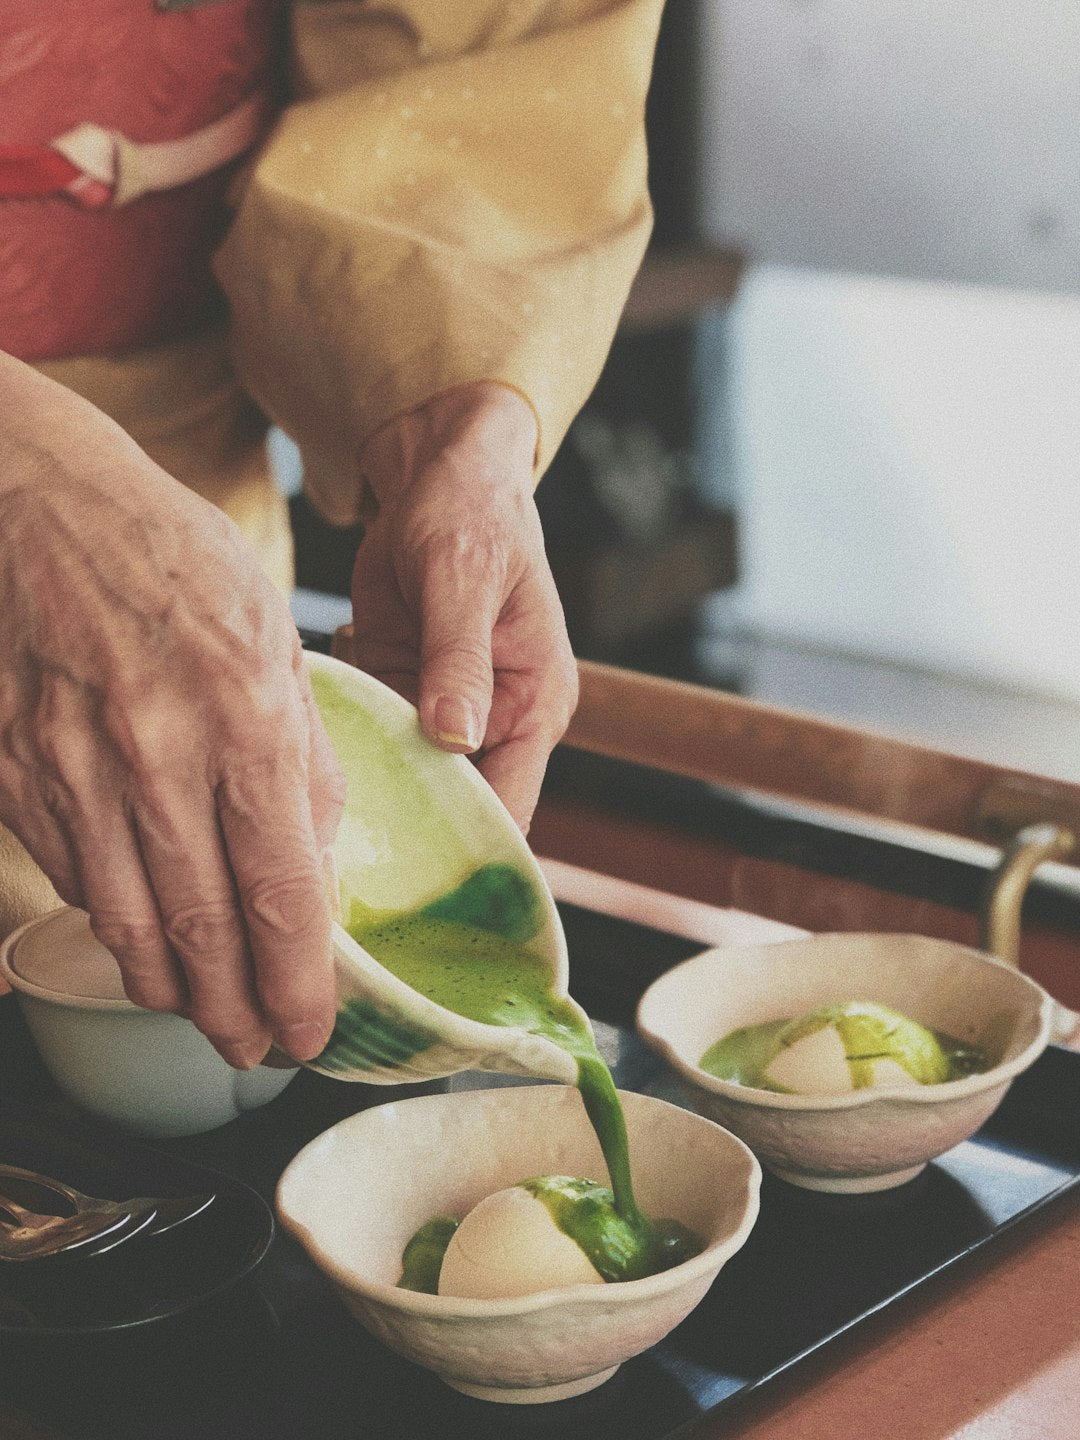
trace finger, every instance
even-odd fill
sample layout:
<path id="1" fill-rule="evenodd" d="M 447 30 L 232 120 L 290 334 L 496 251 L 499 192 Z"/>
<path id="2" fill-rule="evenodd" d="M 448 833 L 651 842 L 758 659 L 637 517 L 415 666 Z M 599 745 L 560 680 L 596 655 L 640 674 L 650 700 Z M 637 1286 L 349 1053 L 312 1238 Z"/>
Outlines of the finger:
<path id="1" fill-rule="evenodd" d="M 142 793 L 135 813 L 141 851 L 160 914 L 163 933 L 182 970 L 188 996 L 186 1014 L 230 1064 L 243 1070 L 257 1064 L 271 1043 L 270 1027 L 261 1013 L 245 926 L 218 823 L 214 796 L 208 787 Z"/>
<path id="2" fill-rule="evenodd" d="M 309 738 L 308 765 L 308 783 L 311 813 L 316 843 L 321 851 L 328 849 L 333 842 L 344 808 L 347 788 L 345 777 L 324 725 L 313 694 L 309 673 L 305 664 L 298 678 Z"/>
<path id="3" fill-rule="evenodd" d="M 231 769 L 218 785 L 218 812 L 228 856 L 244 916 L 260 1004 L 277 1044 L 298 1060 L 311 1059 L 325 1047 L 334 1023 L 336 995 L 330 949 L 330 918 L 320 846 L 317 841 L 301 762 L 286 748 L 262 760 Z"/>
<path id="4" fill-rule="evenodd" d="M 127 995 L 137 1005 L 153 1010 L 182 1011 L 187 1002 L 187 991 L 163 933 L 160 916 L 140 853 L 138 840 L 122 800 L 122 788 L 82 710 L 80 695 L 66 686 L 56 684 L 43 689 L 36 716 L 37 765 L 35 779 L 41 806 L 61 833 L 63 846 L 54 853 L 54 863 L 63 867 L 65 850 L 76 874 L 75 886 L 89 915 L 92 931 L 118 961 Z"/>
<path id="5" fill-rule="evenodd" d="M 44 874 L 63 903 L 85 909 L 85 900 L 73 851 L 65 833 L 56 820 L 41 808 L 25 805 L 13 808 L 6 814 L 0 814 L 0 820 L 10 828 L 12 839 L 18 841 L 31 859 Z M 11 842 L 0 836 L 0 853 Z M 2 863 L 7 863 L 7 857 L 2 855 Z M 18 868 L 18 860 L 12 868 Z"/>
<path id="6" fill-rule="evenodd" d="M 65 828 L 49 806 L 47 794 L 43 793 L 43 774 L 37 762 L 36 745 L 28 744 L 26 738 L 17 735 L 15 726 L 9 726 L 5 737 L 10 752 L 0 757 L 0 823 L 10 828 L 11 842 L 0 836 L 0 852 L 10 843 L 17 841 L 50 882 L 63 902 L 81 908 L 84 902 L 78 868 Z M 17 870 L 21 862 L 17 859 L 10 863 Z"/>
<path id="7" fill-rule="evenodd" d="M 91 928 L 98 941 L 114 955 L 120 968 L 126 994 L 133 1004 L 149 1010 L 186 1013 L 190 996 L 178 960 L 170 948 L 142 857 L 137 836 L 125 814 L 97 807 L 92 825 L 78 824 L 74 830 L 73 843 Z"/>
<path id="8" fill-rule="evenodd" d="M 342 643 L 339 648 L 343 658 L 381 681 L 415 706 L 418 698 L 419 652 L 420 634 L 419 619 L 405 603 L 384 546 L 375 543 L 377 538 L 373 527 L 359 549 L 352 583 L 353 623 L 349 628 L 349 652 Z"/>
<path id="9" fill-rule="evenodd" d="M 479 749 L 487 728 L 493 692 L 492 633 L 501 605 L 505 573 L 497 558 L 440 546 L 430 551 L 421 587 L 421 665 L 418 706 L 424 731 L 443 748 L 462 754 Z"/>
<path id="10" fill-rule="evenodd" d="M 519 587 L 509 599 L 494 639 L 496 688 L 489 720 L 487 745 L 476 764 L 525 834 L 528 830 L 551 752 L 565 732 L 578 700 L 578 674 L 554 584 L 544 572 L 532 583 Z"/>
<path id="11" fill-rule="evenodd" d="M 485 752 L 477 761 L 477 768 L 491 786 L 523 834 L 527 834 L 539 796 L 551 748 L 540 736 L 529 736 L 504 741 Z"/>

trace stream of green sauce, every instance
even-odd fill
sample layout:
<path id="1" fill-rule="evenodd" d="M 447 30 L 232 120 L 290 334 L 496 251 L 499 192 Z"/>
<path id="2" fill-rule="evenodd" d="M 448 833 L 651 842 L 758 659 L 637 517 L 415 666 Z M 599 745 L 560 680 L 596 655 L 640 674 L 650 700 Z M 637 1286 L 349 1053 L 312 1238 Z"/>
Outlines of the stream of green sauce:
<path id="1" fill-rule="evenodd" d="M 598 1051 L 590 1028 L 574 1004 L 554 993 L 548 963 L 526 946 L 542 923 L 539 901 L 527 880 L 510 865 L 488 865 L 475 872 L 461 886 L 414 913 L 377 911 L 352 900 L 346 928 L 371 956 L 419 993 L 459 1015 L 485 1024 L 515 1026 L 547 1038 L 576 1060 L 579 1089 L 612 1180 L 610 1191 L 592 1182 L 559 1177 L 559 1186 L 531 1180 L 532 1191 L 548 1208 L 556 1224 L 580 1244 L 605 1279 L 630 1279 L 672 1266 L 700 1250 L 702 1245 L 676 1222 L 648 1220 L 634 1199 L 625 1119 L 611 1073 Z M 449 1217 L 437 1217 L 419 1230 L 405 1251 L 403 1287 L 433 1291 L 437 1286 L 438 1264 L 455 1227 Z"/>

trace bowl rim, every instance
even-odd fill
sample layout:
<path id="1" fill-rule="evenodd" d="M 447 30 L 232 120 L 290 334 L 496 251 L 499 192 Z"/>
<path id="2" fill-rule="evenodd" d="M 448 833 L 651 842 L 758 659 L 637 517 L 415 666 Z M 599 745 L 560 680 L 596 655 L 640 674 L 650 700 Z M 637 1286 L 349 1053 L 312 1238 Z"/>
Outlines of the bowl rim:
<path id="1" fill-rule="evenodd" d="M 89 929 L 89 916 L 76 906 L 61 905 L 22 924 L 8 934 L 0 944 L 0 972 L 16 996 L 25 995 L 70 1010 L 88 1010 L 134 1017 L 161 1014 L 138 1006 L 125 997 L 107 997 L 82 995 L 67 991 L 50 989 L 26 978 L 14 967 L 13 958 L 18 942 L 29 932 L 55 924 L 70 916 L 82 916 Z"/>
<path id="2" fill-rule="evenodd" d="M 1011 1081 L 1034 1062 L 1050 1042 L 1057 1002 L 1040 984 L 1015 967 L 987 953 L 962 944 L 907 932 L 816 932 L 805 937 L 766 944 L 714 946 L 671 967 L 648 986 L 636 1007 L 635 1023 L 638 1033 L 679 1075 L 698 1088 L 750 1108 L 808 1112 L 847 1110 L 876 1104 L 930 1106 L 973 1097 Z M 1036 1036 L 1016 1056 L 985 1071 L 932 1085 L 871 1087 L 833 1094 L 797 1094 L 771 1091 L 720 1079 L 682 1057 L 667 1036 L 650 1024 L 647 1013 L 665 987 L 678 984 L 679 974 L 705 961 L 704 969 L 736 954 L 757 950 L 779 950 L 837 938 L 865 940 L 907 938 L 960 951 L 975 960 L 1008 972 L 1038 1000 Z"/>
<path id="3" fill-rule="evenodd" d="M 323 1272 L 340 1288 L 400 1314 L 443 1319 L 510 1317 L 570 1304 L 612 1306 L 634 1299 L 642 1301 L 715 1273 L 745 1242 L 758 1219 L 762 1166 L 750 1146 L 726 1128 L 696 1112 L 652 1096 L 619 1089 L 620 1099 L 675 1111 L 694 1125 L 720 1132 L 746 1165 L 744 1210 L 735 1229 L 688 1260 L 659 1273 L 636 1280 L 600 1285 L 585 1283 L 546 1289 L 518 1297 L 491 1299 L 434 1295 L 358 1278 L 324 1253 L 310 1230 L 284 1205 L 283 1194 L 291 1171 L 299 1170 L 306 1152 L 314 1148 L 327 1134 L 362 1123 L 363 1117 L 383 1107 L 376 1105 L 348 1116 L 309 1141 L 286 1166 L 275 1187 L 274 1211 L 283 1229 L 299 1242 Z M 530 1088 L 556 1093 L 573 1087 L 539 1084 L 534 1087 L 496 1088 L 411 1097 L 393 1103 L 401 1108 L 416 1103 L 456 1103 L 463 1097 L 496 1094 L 519 1094 Z"/>

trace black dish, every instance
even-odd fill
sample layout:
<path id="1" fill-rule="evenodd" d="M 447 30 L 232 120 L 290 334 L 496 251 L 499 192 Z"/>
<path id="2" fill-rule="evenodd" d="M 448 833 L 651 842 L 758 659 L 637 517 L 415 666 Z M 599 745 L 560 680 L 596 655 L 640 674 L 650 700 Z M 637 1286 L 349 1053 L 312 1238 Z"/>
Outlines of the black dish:
<path id="1" fill-rule="evenodd" d="M 178 1196 L 214 1191 L 215 1199 L 206 1210 L 172 1231 L 138 1237 L 103 1254 L 69 1259 L 61 1257 L 0 1266 L 0 1335 L 25 1339 L 90 1335 L 135 1329 L 177 1317 L 222 1295 L 250 1274 L 266 1254 L 274 1234 L 273 1214 L 261 1196 L 240 1180 L 133 1141 L 84 1119 L 72 1124 L 51 1108 L 22 1104 L 5 1098 L 0 1103 L 0 1155 L 5 1162 L 59 1177 L 79 1189 L 110 1198 L 147 1194 Z"/>

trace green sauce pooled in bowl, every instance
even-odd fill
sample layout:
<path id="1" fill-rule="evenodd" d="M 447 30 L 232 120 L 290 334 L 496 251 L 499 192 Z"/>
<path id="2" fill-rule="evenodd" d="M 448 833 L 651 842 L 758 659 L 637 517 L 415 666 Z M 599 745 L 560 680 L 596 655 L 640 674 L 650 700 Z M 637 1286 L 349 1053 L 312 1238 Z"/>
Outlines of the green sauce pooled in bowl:
<path id="1" fill-rule="evenodd" d="M 573 1004 L 553 991 L 548 964 L 526 946 L 541 924 L 539 902 L 529 881 L 509 864 L 489 864 L 478 869 L 458 887 L 416 911 L 378 911 L 353 899 L 347 917 L 347 931 L 372 957 L 418 993 L 461 1016 L 484 1024 L 515 1026 L 545 1037 L 576 1060 L 579 1090 L 608 1168 L 612 1189 L 570 1177 L 541 1177 L 527 1182 L 562 1231 L 572 1237 L 590 1257 L 603 1256 L 605 1279 L 630 1279 L 671 1267 L 703 1248 L 677 1221 L 651 1221 L 640 1212 L 633 1194 L 625 1120 L 610 1071 L 597 1050 L 591 1030 Z M 403 1282 L 408 1288 L 433 1290 L 439 1276 L 435 1258 L 452 1237 L 454 1221 L 437 1216 L 416 1234 L 406 1251 Z"/>
<path id="2" fill-rule="evenodd" d="M 808 1013 L 735 1029 L 708 1048 L 699 1061 L 700 1068 L 719 1079 L 780 1093 L 829 1094 L 884 1085 L 934 1085 L 987 1069 L 992 1061 L 982 1047 L 930 1029 L 884 1005 L 866 1000 L 822 1006 Z"/>

